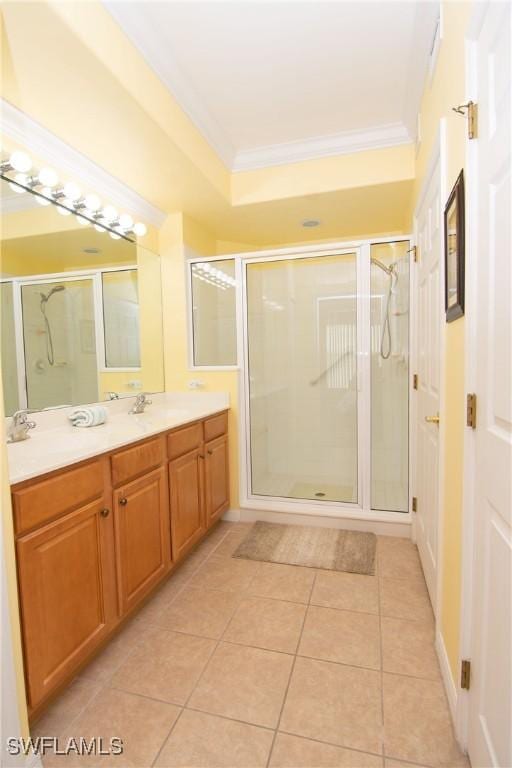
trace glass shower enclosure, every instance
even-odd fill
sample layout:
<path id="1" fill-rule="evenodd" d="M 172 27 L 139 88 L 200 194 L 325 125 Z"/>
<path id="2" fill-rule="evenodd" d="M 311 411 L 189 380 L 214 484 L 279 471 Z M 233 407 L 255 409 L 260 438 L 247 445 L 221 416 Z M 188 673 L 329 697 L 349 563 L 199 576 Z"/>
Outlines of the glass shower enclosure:
<path id="1" fill-rule="evenodd" d="M 271 510 L 303 504 L 319 513 L 321 505 L 331 515 L 340 506 L 374 513 L 409 512 L 409 240 L 360 243 L 357 247 L 315 254 L 307 253 L 243 259 L 243 278 L 245 423 L 247 431 L 247 496 L 249 501 L 268 503 Z"/>

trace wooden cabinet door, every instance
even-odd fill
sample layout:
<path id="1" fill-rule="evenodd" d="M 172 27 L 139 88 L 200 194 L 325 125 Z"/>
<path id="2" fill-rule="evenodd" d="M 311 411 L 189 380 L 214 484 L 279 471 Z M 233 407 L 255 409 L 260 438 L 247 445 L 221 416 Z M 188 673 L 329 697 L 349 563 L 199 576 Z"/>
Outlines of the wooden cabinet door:
<path id="1" fill-rule="evenodd" d="M 39 704 L 56 686 L 65 681 L 76 668 L 108 634 L 116 619 L 115 582 L 115 571 L 113 567 L 113 537 L 112 516 L 100 499 L 84 506 L 37 530 L 18 539 L 17 546 L 18 569 L 28 697 L 31 708 Z"/>
<path id="2" fill-rule="evenodd" d="M 144 597 L 163 576 L 169 567 L 171 557 L 170 548 L 169 514 L 166 467 L 161 467 L 114 491 L 114 503 L 119 605 L 122 616 Z"/>
<path id="3" fill-rule="evenodd" d="M 227 434 L 205 444 L 205 502 L 207 527 L 211 526 L 229 507 L 229 474 L 228 441 Z"/>
<path id="4" fill-rule="evenodd" d="M 202 472 L 203 456 L 200 449 L 197 449 L 169 463 L 169 473 L 171 508 L 171 530 L 173 554 L 175 561 L 179 559 L 199 540 L 206 530 L 204 510 Z"/>

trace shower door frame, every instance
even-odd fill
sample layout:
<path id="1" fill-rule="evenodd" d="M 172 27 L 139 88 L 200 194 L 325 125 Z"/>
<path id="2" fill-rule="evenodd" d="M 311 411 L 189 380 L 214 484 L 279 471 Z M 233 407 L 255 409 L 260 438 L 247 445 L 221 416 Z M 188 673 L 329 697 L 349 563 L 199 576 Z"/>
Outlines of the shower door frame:
<path id="1" fill-rule="evenodd" d="M 240 445 L 239 449 L 240 467 L 240 509 L 272 513 L 290 514 L 339 519 L 350 519 L 373 522 L 410 524 L 412 520 L 413 455 L 414 445 L 412 438 L 414 400 L 411 396 L 413 361 L 412 347 L 415 312 L 412 287 L 413 282 L 412 258 L 409 263 L 409 326 L 408 421 L 408 512 L 373 510 L 371 504 L 371 366 L 370 331 L 371 272 L 370 253 L 371 245 L 400 242 L 409 242 L 411 250 L 415 241 L 413 235 L 377 237 L 356 241 L 278 249 L 225 255 L 208 259 L 193 259 L 193 261 L 210 261 L 235 258 L 237 281 L 237 326 L 239 378 Z M 252 493 L 250 425 L 250 399 L 248 347 L 247 264 L 347 254 L 356 253 L 357 298 L 357 451 L 358 503 L 328 501 L 316 502 L 312 500 Z"/>
<path id="2" fill-rule="evenodd" d="M 17 376 L 19 409 L 24 409 L 28 408 L 28 389 L 26 375 L 25 342 L 23 328 L 22 287 L 29 285 L 42 285 L 50 283 L 74 282 L 78 280 L 90 280 L 92 284 L 94 321 L 95 321 L 94 333 L 96 352 L 97 393 L 100 398 L 101 378 L 101 373 L 135 372 L 140 371 L 140 367 L 106 367 L 105 362 L 105 336 L 103 308 L 103 297 L 102 274 L 107 273 L 125 271 L 138 271 L 138 265 L 122 265 L 124 266 L 104 267 L 98 269 L 78 270 L 61 273 L 53 273 L 21 276 L 10 278 L 1 278 L 0 283 L 12 283 Z M 49 406 L 54 408 L 59 406 Z"/>

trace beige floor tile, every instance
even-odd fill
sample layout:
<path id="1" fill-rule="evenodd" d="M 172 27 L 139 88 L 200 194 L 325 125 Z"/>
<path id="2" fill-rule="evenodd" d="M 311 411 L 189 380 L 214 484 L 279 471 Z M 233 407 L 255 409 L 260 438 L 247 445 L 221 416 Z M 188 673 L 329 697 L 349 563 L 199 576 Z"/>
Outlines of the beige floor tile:
<path id="1" fill-rule="evenodd" d="M 190 707 L 254 724 L 273 728 L 276 727 L 289 678 L 293 657 L 285 654 L 226 643 L 221 643 L 216 650 L 189 702 Z"/>
<path id="2" fill-rule="evenodd" d="M 189 586 L 201 589 L 209 589 L 233 592 L 243 592 L 248 590 L 259 570 L 260 562 L 223 558 L 217 558 L 212 556 L 190 580 Z"/>
<path id="3" fill-rule="evenodd" d="M 300 567 L 281 564 L 267 563 L 261 563 L 257 576 L 251 586 L 250 591 L 253 596 L 272 598 L 301 603 L 308 603 L 316 573 L 314 569 Z"/>
<path id="4" fill-rule="evenodd" d="M 384 749 L 387 756 L 427 765 L 451 768 L 465 764 L 465 759 L 458 747 L 454 738 L 450 716 L 442 683 L 438 681 L 423 680 L 388 674 L 383 675 L 384 711 Z"/>
<path id="5" fill-rule="evenodd" d="M 144 637 L 152 630 L 152 624 L 148 622 L 145 618 L 135 614 L 135 616 L 124 624 L 119 630 L 114 637 L 117 638 L 121 638 L 127 643 L 138 644 L 143 641 Z"/>
<path id="6" fill-rule="evenodd" d="M 380 597 L 381 613 L 385 616 L 433 623 L 433 614 L 426 586 L 423 580 L 388 579 L 383 577 L 380 581 Z"/>
<path id="7" fill-rule="evenodd" d="M 241 602 L 224 635 L 223 640 L 272 650 L 295 653 L 301 632 L 306 611 L 306 606 L 295 603 L 262 598 L 246 598 Z"/>
<path id="8" fill-rule="evenodd" d="M 311 604 L 354 611 L 359 611 L 378 614 L 378 577 L 330 571 L 318 571 L 311 598 Z"/>
<path id="9" fill-rule="evenodd" d="M 265 768 L 272 743 L 273 732 L 262 728 L 199 712 L 184 710 L 155 764 L 159 768 Z"/>
<path id="10" fill-rule="evenodd" d="M 227 533 L 224 539 L 218 543 L 213 553 L 217 557 L 231 557 L 241 543 L 249 533 L 250 527 L 232 531 Z"/>
<path id="11" fill-rule="evenodd" d="M 392 618 L 382 617 L 382 639 L 383 667 L 384 671 L 423 678 L 436 679 L 440 678 L 440 671 L 434 644 L 434 628 L 430 622 L 425 623 Z"/>
<path id="12" fill-rule="evenodd" d="M 130 692 L 177 704 L 184 704 L 193 689 L 207 662 L 215 646 L 215 641 L 209 639 L 155 629 L 142 644 L 135 649 L 129 658 L 118 670 L 110 682 L 113 687 Z"/>
<path id="13" fill-rule="evenodd" d="M 211 553 L 206 553 L 202 550 L 195 550 L 195 551 L 186 556 L 183 562 L 177 570 L 177 575 L 178 573 L 188 581 L 195 572 L 197 572 L 209 557 Z"/>
<path id="14" fill-rule="evenodd" d="M 145 621 L 149 624 L 153 623 L 155 618 L 159 616 L 163 608 L 167 607 L 183 589 L 190 577 L 183 573 L 178 568 L 162 586 L 150 597 L 136 614 L 137 618 Z"/>
<path id="15" fill-rule="evenodd" d="M 298 653 L 305 656 L 374 669 L 380 669 L 380 640 L 379 619 L 377 615 L 353 612 L 314 606 L 309 606 Z"/>
<path id="16" fill-rule="evenodd" d="M 330 745 L 278 732 L 269 764 L 270 768 L 382 768 L 382 757 Z"/>
<path id="17" fill-rule="evenodd" d="M 421 566 L 417 547 L 408 539 L 395 537 L 379 536 L 377 543 L 378 570 L 380 577 L 409 579 L 414 578 L 423 579 L 423 572 Z"/>
<path id="18" fill-rule="evenodd" d="M 421 766 L 418 764 L 413 764 L 406 762 L 402 761 L 398 761 L 386 758 L 384 762 L 385 768 L 428 768 L 425 766 Z"/>
<path id="19" fill-rule="evenodd" d="M 235 593 L 207 590 L 202 590 L 185 587 L 181 593 L 166 607 L 162 611 L 159 617 L 154 621 L 158 626 L 169 629 L 216 639 L 220 638 L 240 601 L 240 597 Z"/>
<path id="20" fill-rule="evenodd" d="M 55 700 L 31 728 L 31 736 L 58 736 L 86 706 L 101 688 L 100 684 L 86 679 L 76 678 Z"/>
<path id="21" fill-rule="evenodd" d="M 280 730 L 346 747 L 369 752 L 381 753 L 382 747 L 380 672 L 298 657 L 293 672 L 280 724 Z"/>
<path id="22" fill-rule="evenodd" d="M 132 638 L 120 635 L 112 638 L 100 653 L 93 658 L 91 662 L 81 670 L 80 675 L 81 678 L 104 684 L 108 683 L 117 670 L 121 665 L 138 646 Z"/>
<path id="23" fill-rule="evenodd" d="M 72 737 L 78 740 L 81 736 L 88 742 L 93 738 L 101 738 L 103 747 L 109 749 L 111 737 L 123 739 L 123 753 L 118 755 L 100 756 L 96 755 L 67 757 L 63 760 L 61 756 L 50 756 L 45 762 L 45 766 L 62 765 L 91 766 L 119 766 L 119 768 L 142 768 L 151 765 L 180 712 L 179 708 L 173 705 L 148 699 L 112 689 L 105 689 L 93 700 L 65 733 L 59 746 Z"/>

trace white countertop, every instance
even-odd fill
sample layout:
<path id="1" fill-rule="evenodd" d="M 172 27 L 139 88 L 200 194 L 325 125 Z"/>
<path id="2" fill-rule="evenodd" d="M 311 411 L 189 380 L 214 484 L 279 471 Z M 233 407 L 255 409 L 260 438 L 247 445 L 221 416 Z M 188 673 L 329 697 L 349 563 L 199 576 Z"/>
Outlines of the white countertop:
<path id="1" fill-rule="evenodd" d="M 73 427 L 67 417 L 75 408 L 69 407 L 39 412 L 30 417 L 38 424 L 30 433 L 30 439 L 17 443 L 8 444 L 9 481 L 12 485 L 93 457 L 208 416 L 229 408 L 229 395 L 225 393 L 199 392 L 159 393 L 151 396 L 152 402 L 143 414 L 132 415 L 128 413 L 134 402 L 134 397 L 101 403 L 108 409 L 108 419 L 105 424 L 88 428 Z"/>

